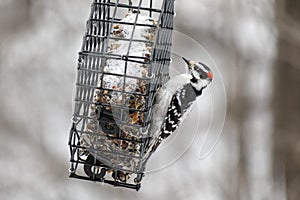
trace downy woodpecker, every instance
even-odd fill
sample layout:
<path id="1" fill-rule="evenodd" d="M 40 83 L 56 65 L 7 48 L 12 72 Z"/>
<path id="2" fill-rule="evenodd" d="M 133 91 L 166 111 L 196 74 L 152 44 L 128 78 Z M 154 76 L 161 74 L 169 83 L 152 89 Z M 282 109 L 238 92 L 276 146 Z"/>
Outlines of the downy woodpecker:
<path id="1" fill-rule="evenodd" d="M 160 88 L 156 95 L 154 104 L 153 111 L 151 126 L 151 130 L 152 138 L 154 138 L 154 142 L 150 145 L 151 153 L 155 151 L 161 142 L 174 132 L 190 112 L 197 97 L 201 95 L 203 89 L 209 85 L 213 78 L 213 74 L 211 70 L 208 66 L 201 62 L 197 63 L 191 60 L 188 60 L 185 58 L 182 59 L 187 63 L 189 71 L 186 73 L 182 74 L 170 79 L 167 83 Z"/>

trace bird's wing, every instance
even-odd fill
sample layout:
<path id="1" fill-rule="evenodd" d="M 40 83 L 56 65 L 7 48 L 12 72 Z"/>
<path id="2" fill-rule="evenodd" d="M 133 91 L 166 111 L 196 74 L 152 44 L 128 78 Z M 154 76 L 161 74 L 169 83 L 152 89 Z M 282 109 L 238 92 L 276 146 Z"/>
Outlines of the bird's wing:
<path id="1" fill-rule="evenodd" d="M 164 121 L 161 128 L 161 133 L 160 135 L 162 139 L 164 139 L 166 138 L 174 132 L 178 127 L 181 121 L 182 113 L 182 112 L 179 100 L 177 95 L 173 95 L 172 99 L 168 108 L 168 110 Z"/>

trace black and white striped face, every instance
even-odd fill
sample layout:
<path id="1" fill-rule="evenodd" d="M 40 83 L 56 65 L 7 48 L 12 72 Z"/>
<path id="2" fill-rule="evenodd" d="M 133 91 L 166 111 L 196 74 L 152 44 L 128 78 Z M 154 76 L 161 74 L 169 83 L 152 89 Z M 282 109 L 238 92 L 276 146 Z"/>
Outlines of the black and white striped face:
<path id="1" fill-rule="evenodd" d="M 213 74 L 211 70 L 208 66 L 201 62 L 197 63 L 191 60 L 188 60 L 185 58 L 182 59 L 187 63 L 189 69 L 189 73 L 190 73 L 192 77 L 191 80 L 191 84 L 196 90 L 200 91 L 206 87 L 211 82 L 213 78 Z"/>

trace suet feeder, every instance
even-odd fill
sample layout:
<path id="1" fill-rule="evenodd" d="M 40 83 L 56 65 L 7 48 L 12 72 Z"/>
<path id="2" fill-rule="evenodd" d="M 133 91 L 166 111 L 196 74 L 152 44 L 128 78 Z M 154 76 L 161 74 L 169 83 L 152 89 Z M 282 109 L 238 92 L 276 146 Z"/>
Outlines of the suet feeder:
<path id="1" fill-rule="evenodd" d="M 169 79 L 169 69 L 172 41 L 174 10 L 174 0 L 137 0 L 133 1 L 123 0 L 93 0 L 90 16 L 88 20 L 81 50 L 79 53 L 72 123 L 69 140 L 71 158 L 70 177 L 99 182 L 139 190 L 146 167 L 147 162 L 152 153 L 151 146 L 154 142 L 149 129 L 151 118 L 151 110 L 157 89 Z"/>

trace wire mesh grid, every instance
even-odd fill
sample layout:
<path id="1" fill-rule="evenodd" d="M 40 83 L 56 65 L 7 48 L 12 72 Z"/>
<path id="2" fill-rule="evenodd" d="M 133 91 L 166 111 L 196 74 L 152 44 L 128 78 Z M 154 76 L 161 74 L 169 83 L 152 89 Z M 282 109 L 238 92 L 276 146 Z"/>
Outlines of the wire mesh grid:
<path id="1" fill-rule="evenodd" d="M 69 141 L 71 157 L 70 177 L 79 178 L 87 180 L 97 181 L 138 190 L 146 167 L 146 163 L 152 153 L 149 145 L 153 139 L 149 127 L 151 119 L 151 108 L 155 99 L 155 91 L 169 79 L 169 70 L 174 11 L 174 0 L 137 0 L 133 1 L 123 0 L 93 0 L 90 17 L 87 23 L 87 30 L 84 36 L 81 50 L 79 54 L 78 63 L 73 121 Z"/>

